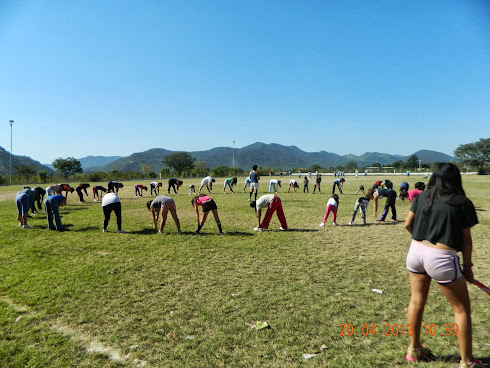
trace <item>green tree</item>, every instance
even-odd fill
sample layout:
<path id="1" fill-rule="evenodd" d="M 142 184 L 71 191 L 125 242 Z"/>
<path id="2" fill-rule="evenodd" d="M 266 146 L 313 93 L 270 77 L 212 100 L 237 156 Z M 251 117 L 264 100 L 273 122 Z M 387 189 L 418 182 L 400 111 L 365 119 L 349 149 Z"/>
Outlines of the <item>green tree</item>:
<path id="1" fill-rule="evenodd" d="M 419 159 L 417 155 L 411 155 L 407 160 L 406 164 L 408 168 L 418 168 L 419 164 Z"/>
<path id="2" fill-rule="evenodd" d="M 141 168 L 143 175 L 144 178 L 148 177 L 150 170 L 150 165 L 146 163 L 145 163 L 141 165 Z"/>
<path id="3" fill-rule="evenodd" d="M 39 170 L 37 173 L 38 176 L 40 181 L 42 182 L 40 183 L 46 183 L 47 181 L 47 174 L 46 170 Z"/>
<path id="4" fill-rule="evenodd" d="M 229 168 L 225 166 L 217 166 L 211 170 L 211 175 L 217 177 L 223 177 L 228 175 L 229 173 Z"/>
<path id="5" fill-rule="evenodd" d="M 321 171 L 321 166 L 317 164 L 313 164 L 310 169 L 311 172 L 317 172 Z"/>
<path id="6" fill-rule="evenodd" d="M 65 159 L 61 158 L 58 158 L 53 161 L 52 166 L 66 179 L 68 179 L 68 176 L 83 172 L 80 161 L 79 161 L 72 157 L 69 157 Z"/>
<path id="7" fill-rule="evenodd" d="M 180 175 L 185 171 L 194 169 L 194 163 L 195 159 L 191 155 L 190 153 L 186 152 L 175 152 L 177 153 L 170 154 L 164 157 L 162 161 L 164 164 L 170 168 L 172 168 Z"/>
<path id="8" fill-rule="evenodd" d="M 457 147 L 454 152 L 454 156 L 459 159 L 462 163 L 467 165 L 476 166 L 479 174 L 485 174 L 485 166 L 490 163 L 490 138 L 482 139 L 474 143 L 463 144 Z"/>
<path id="9" fill-rule="evenodd" d="M 353 172 L 357 169 L 358 165 L 357 163 L 353 161 L 349 161 L 344 165 L 344 169 L 343 171 L 349 172 Z"/>
<path id="10" fill-rule="evenodd" d="M 29 181 L 29 177 L 36 174 L 36 167 L 33 165 L 19 165 L 15 167 L 17 174 L 21 175 L 25 177 L 25 182 L 28 183 Z"/>

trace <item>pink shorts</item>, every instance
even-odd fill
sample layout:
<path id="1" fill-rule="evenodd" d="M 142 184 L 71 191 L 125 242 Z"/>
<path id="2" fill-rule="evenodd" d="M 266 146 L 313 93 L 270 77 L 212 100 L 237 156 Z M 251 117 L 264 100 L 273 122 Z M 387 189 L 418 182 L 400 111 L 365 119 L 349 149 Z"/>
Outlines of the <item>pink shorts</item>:
<path id="1" fill-rule="evenodd" d="M 409 251 L 407 255 L 406 262 L 407 269 L 411 272 L 419 274 L 426 274 L 439 283 L 444 284 L 452 282 L 458 278 L 463 277 L 460 268 L 459 258 L 455 250 L 448 250 L 429 247 L 417 241 L 412 240 Z"/>
<path id="2" fill-rule="evenodd" d="M 162 209 L 166 209 L 169 210 L 173 208 L 176 208 L 175 202 L 171 201 L 173 202 L 168 202 L 163 204 L 161 207 Z"/>

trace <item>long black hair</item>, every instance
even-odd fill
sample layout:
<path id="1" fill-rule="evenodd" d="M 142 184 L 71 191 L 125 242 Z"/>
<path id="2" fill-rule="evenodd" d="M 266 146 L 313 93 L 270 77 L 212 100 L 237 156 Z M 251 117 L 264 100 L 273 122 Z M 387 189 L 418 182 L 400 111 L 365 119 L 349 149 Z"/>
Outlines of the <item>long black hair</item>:
<path id="1" fill-rule="evenodd" d="M 428 215 L 435 200 L 439 199 L 447 203 L 457 204 L 459 203 L 449 202 L 448 197 L 453 194 L 458 194 L 464 196 L 466 196 L 462 186 L 462 181 L 460 172 L 457 166 L 451 163 L 448 162 L 444 163 L 439 163 L 435 168 L 432 173 L 428 183 L 427 198 L 427 203 L 422 212 L 424 215 Z"/>

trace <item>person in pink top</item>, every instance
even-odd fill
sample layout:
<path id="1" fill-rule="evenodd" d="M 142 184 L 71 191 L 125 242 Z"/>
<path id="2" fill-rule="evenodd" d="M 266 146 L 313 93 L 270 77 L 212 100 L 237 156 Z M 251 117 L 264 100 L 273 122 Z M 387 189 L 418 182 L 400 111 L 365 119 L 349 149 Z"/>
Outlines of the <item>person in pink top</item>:
<path id="1" fill-rule="evenodd" d="M 203 226 L 210 211 L 212 212 L 218 227 L 219 231 L 219 235 L 223 234 L 221 223 L 218 215 L 218 211 L 217 206 L 213 199 L 203 194 L 201 194 L 192 198 L 191 203 L 195 209 L 198 225 L 196 232 L 196 234 L 199 234 Z M 202 212 L 201 219 L 199 213 L 199 206 L 203 207 L 202 208 Z"/>
<path id="2" fill-rule="evenodd" d="M 143 190 L 147 191 L 148 187 L 141 184 L 137 184 L 134 186 L 135 190 L 135 197 L 142 197 L 143 195 Z"/>
<path id="3" fill-rule="evenodd" d="M 421 182 L 419 182 L 415 183 L 415 189 L 410 190 L 401 192 L 400 193 L 400 198 L 403 200 L 408 197 L 408 198 L 412 204 L 416 197 L 421 194 L 425 189 L 425 183 Z"/>

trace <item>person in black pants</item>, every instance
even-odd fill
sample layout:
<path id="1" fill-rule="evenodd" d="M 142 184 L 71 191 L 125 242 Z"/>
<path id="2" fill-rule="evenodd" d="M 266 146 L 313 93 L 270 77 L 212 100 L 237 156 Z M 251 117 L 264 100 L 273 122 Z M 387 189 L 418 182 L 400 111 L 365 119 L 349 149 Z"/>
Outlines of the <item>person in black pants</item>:
<path id="1" fill-rule="evenodd" d="M 83 194 L 82 192 L 83 190 L 88 197 L 87 188 L 91 187 L 90 186 L 90 184 L 86 183 L 82 184 L 79 184 L 76 189 L 76 191 L 79 196 L 79 201 L 80 203 L 84 203 L 85 201 L 83 198 Z"/>
<path id="2" fill-rule="evenodd" d="M 387 191 L 387 193 L 383 195 L 387 198 L 385 206 L 382 213 L 380 217 L 376 222 L 384 222 L 388 213 L 388 211 L 391 207 L 392 217 L 390 221 L 394 222 L 395 220 L 396 222 L 397 216 L 395 204 L 397 194 L 395 190 L 384 188 L 386 189 L 378 189 L 378 193 L 381 191 Z"/>
<path id="3" fill-rule="evenodd" d="M 170 195 L 170 189 L 173 188 L 175 194 L 178 194 L 178 191 L 180 187 L 183 183 L 184 182 L 180 180 L 175 178 L 172 178 L 168 180 L 168 195 Z"/>
<path id="4" fill-rule="evenodd" d="M 108 193 L 113 192 L 118 193 L 118 190 L 121 188 L 123 188 L 123 184 L 119 182 L 110 180 L 108 183 Z"/>
<path id="5" fill-rule="evenodd" d="M 108 232 L 107 228 L 110 218 L 111 212 L 114 211 L 116 216 L 118 230 L 117 233 L 126 233 L 122 228 L 121 205 L 120 201 L 116 193 L 107 193 L 102 200 L 102 207 L 104 215 L 104 224 L 103 233 Z"/>
<path id="6" fill-rule="evenodd" d="M 319 195 L 321 192 L 320 188 L 321 178 L 321 174 L 317 174 L 317 175 L 314 186 L 313 195 L 318 187 Z"/>

